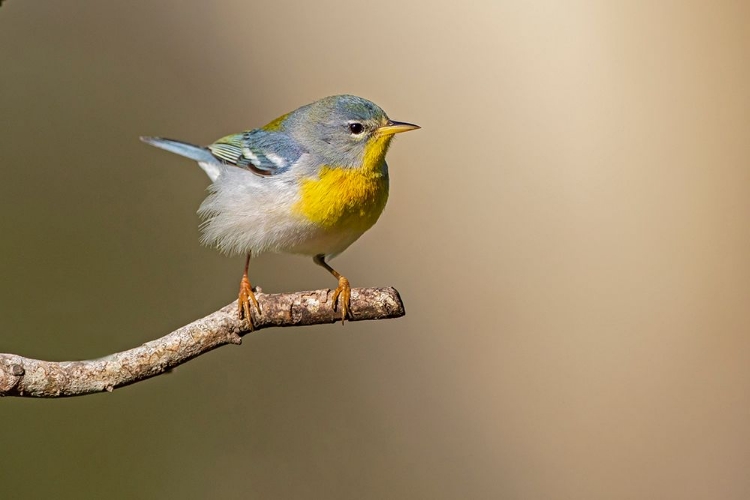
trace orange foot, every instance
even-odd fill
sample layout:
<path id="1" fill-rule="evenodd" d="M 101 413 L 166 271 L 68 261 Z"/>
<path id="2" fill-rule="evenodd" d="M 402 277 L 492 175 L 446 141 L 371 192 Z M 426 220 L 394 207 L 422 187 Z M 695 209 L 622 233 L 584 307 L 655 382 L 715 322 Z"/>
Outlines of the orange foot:
<path id="1" fill-rule="evenodd" d="M 333 310 L 336 311 L 338 306 L 341 312 L 342 326 L 346 319 L 351 317 L 350 308 L 351 289 L 350 284 L 347 278 L 341 276 L 339 278 L 339 282 L 338 286 L 334 292 L 332 299 Z"/>
<path id="2" fill-rule="evenodd" d="M 240 286 L 238 301 L 238 318 L 241 319 L 245 318 L 248 322 L 251 330 L 255 328 L 253 322 L 250 312 L 250 302 L 251 300 L 259 315 L 261 313 L 261 309 L 253 291 L 247 275 L 244 275 L 242 279 Z"/>

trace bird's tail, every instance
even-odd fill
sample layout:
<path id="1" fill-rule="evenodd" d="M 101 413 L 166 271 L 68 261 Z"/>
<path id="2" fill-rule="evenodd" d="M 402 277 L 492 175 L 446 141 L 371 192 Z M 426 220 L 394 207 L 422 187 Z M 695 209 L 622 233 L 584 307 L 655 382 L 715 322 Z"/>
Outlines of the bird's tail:
<path id="1" fill-rule="evenodd" d="M 180 141 L 157 137 L 147 137 L 143 136 L 139 138 L 144 142 L 151 145 L 194 160 L 198 162 L 216 162 L 216 159 L 207 148 Z"/>
<path id="2" fill-rule="evenodd" d="M 151 145 L 190 159 L 196 161 L 213 182 L 220 175 L 222 168 L 222 164 L 207 148 L 176 140 L 156 137 L 147 137 L 143 136 L 139 138 L 144 142 Z"/>

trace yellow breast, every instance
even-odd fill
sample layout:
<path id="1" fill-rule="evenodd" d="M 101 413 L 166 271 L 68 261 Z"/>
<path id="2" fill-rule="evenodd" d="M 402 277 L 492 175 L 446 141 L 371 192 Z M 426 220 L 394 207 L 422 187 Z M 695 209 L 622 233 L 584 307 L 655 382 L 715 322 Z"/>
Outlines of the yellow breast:
<path id="1" fill-rule="evenodd" d="M 295 207 L 295 211 L 307 219 L 326 229 L 364 232 L 376 222 L 384 208 L 388 197 L 388 179 L 381 169 L 359 168 L 336 168 L 324 165 L 320 170 L 318 179 L 306 179 L 302 182 L 299 202 Z"/>

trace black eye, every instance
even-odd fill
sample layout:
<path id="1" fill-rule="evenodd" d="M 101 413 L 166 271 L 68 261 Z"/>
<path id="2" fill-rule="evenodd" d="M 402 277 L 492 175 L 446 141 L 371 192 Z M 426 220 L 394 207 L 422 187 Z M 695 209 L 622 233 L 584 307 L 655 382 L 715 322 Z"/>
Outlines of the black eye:
<path id="1" fill-rule="evenodd" d="M 349 130 L 350 130 L 352 134 L 358 135 L 362 133 L 364 129 L 364 127 L 361 123 L 355 122 L 349 124 Z"/>

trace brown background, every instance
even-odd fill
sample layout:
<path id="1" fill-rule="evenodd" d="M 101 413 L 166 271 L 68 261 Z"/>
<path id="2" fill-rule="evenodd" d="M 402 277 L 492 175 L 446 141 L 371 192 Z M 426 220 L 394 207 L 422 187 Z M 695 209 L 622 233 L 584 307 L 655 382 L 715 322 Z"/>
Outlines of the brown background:
<path id="1" fill-rule="evenodd" d="M 197 210 L 208 181 L 197 166 L 139 143 L 138 135 L 163 135 L 202 143 L 264 123 L 304 103 L 335 93 L 354 93 L 375 100 L 395 119 L 418 122 L 424 129 L 398 138 L 390 154 L 392 199 L 378 225 L 335 262 L 356 286 L 394 285 L 406 299 L 407 318 L 386 322 L 260 332 L 155 379 L 107 394 L 67 400 L 0 400 L 0 481 L 3 498 L 90 498 L 541 499 L 750 499 L 750 224 L 750 43 L 748 2 L 500 2 L 399 1 L 355 2 L 130 1 L 126 2 L 8 0 L 0 10 L 0 351 L 58 360 L 97 357 L 149 341 L 235 298 L 242 262 L 199 246 Z M 253 277 L 267 292 L 333 286 L 331 278 L 305 258 L 264 255 L 253 266 Z"/>

